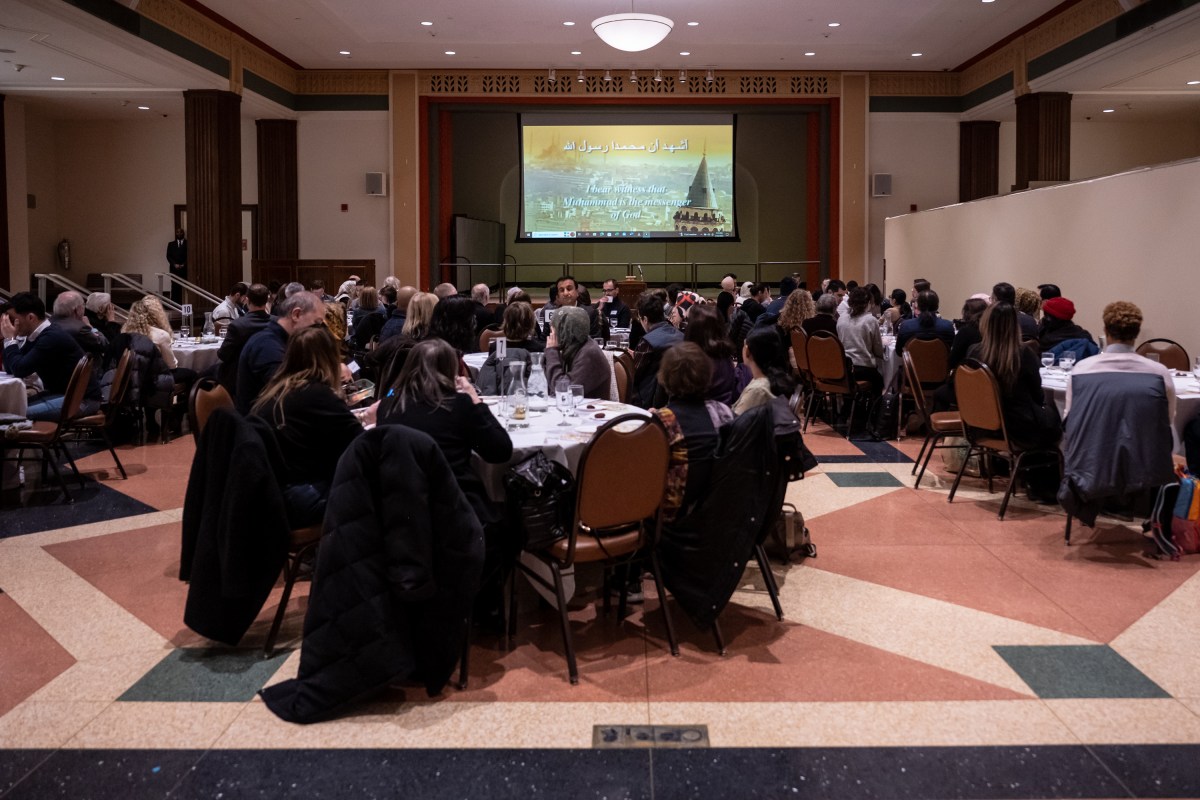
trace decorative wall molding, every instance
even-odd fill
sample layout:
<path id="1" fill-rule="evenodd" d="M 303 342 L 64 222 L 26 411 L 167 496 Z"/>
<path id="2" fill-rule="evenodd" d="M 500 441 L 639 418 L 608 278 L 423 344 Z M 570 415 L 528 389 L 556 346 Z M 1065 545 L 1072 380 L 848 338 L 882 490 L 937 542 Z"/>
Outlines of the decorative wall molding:
<path id="1" fill-rule="evenodd" d="M 244 68 L 250 71 L 283 89 L 294 94 L 299 90 L 297 76 L 301 73 L 257 47 L 249 43 L 244 43 L 244 51 L 243 64 Z"/>
<path id="2" fill-rule="evenodd" d="M 871 72 L 869 85 L 871 96 L 922 96 L 957 97 L 961 94 L 960 87 L 960 76 L 956 73 L 938 72 L 922 73 L 900 72 Z"/>
<path id="3" fill-rule="evenodd" d="M 134 7 L 138 14 L 153 21 L 195 43 L 221 56 L 230 57 L 234 35 L 231 31 L 193 9 L 175 0 L 142 0 Z"/>
<path id="4" fill-rule="evenodd" d="M 689 73 L 683 81 L 672 71 L 663 73 L 657 81 L 652 71 L 640 71 L 634 79 L 627 70 L 610 70 L 610 80 L 605 80 L 605 70 L 584 70 L 582 82 L 576 70 L 559 70 L 553 82 L 545 71 L 495 71 L 477 70 L 449 71 L 418 71 L 419 94 L 428 96 L 447 95 L 584 96 L 643 96 L 647 95 L 753 97 L 768 95 L 785 97 L 794 96 L 836 97 L 840 89 L 840 72 L 715 72 L 711 82 L 704 71 Z"/>
<path id="5" fill-rule="evenodd" d="M 966 94 L 990 83 L 995 80 L 1013 72 L 1017 65 L 1019 49 L 1016 42 L 1014 41 L 964 70 L 960 75 L 960 90 L 962 94 Z"/>
<path id="6" fill-rule="evenodd" d="M 297 94 L 377 94 L 386 95 L 388 91 L 388 72 L 384 70 L 305 70 L 297 73 Z"/>
<path id="7" fill-rule="evenodd" d="M 1031 60 L 1075 39 L 1082 35 L 1119 16 L 1123 10 L 1118 0 L 1084 0 L 1069 8 L 1024 36 L 1026 58 Z"/>

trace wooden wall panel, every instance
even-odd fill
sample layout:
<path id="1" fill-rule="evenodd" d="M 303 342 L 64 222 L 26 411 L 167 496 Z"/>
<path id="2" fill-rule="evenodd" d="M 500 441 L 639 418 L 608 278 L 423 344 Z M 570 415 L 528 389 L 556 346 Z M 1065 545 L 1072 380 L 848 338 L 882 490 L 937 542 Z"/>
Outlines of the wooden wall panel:
<path id="1" fill-rule="evenodd" d="M 1067 181 L 1070 177 L 1070 116 L 1071 94 L 1057 92 L 1043 92 L 1023 95 L 1017 98 L 1016 189 L 1026 189 L 1034 181 Z"/>
<path id="2" fill-rule="evenodd" d="M 221 90 L 189 90 L 184 92 L 185 106 L 185 131 L 186 191 L 188 214 L 188 279 L 222 297 L 242 276 L 241 238 L 240 113 L 241 96 Z"/>
<path id="3" fill-rule="evenodd" d="M 971 121 L 959 123 L 960 129 L 959 202 L 965 202 L 999 193 L 999 121 Z"/>
<path id="4" fill-rule="evenodd" d="M 256 121 L 257 133 L 257 155 L 259 212 L 258 219 L 258 251 L 253 257 L 265 259 L 299 259 L 298 207 L 297 124 L 295 120 L 262 119 Z"/>

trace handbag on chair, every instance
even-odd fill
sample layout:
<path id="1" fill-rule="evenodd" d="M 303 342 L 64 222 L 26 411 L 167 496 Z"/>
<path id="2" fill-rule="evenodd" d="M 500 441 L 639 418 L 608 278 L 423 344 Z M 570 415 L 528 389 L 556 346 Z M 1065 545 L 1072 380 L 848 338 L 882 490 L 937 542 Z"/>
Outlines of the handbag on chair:
<path id="1" fill-rule="evenodd" d="M 574 477 L 567 468 L 551 460 L 543 452 L 539 451 L 509 469 L 504 478 L 508 507 L 513 520 L 522 535 L 524 549 L 533 550 L 543 549 L 567 537 L 574 512 L 576 485 Z"/>

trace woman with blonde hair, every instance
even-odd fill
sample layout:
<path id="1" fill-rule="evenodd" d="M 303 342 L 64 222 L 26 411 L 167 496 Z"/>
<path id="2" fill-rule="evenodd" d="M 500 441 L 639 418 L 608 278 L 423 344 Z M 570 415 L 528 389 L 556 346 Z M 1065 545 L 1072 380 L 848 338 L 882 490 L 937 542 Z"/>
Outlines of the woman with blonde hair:
<path id="1" fill-rule="evenodd" d="M 164 310 L 158 298 L 151 295 L 147 295 L 133 303 L 120 332 L 130 334 L 140 334 L 146 336 L 155 344 L 167 366 L 173 370 L 178 367 L 178 361 L 172 350 L 172 332 Z"/>
<path id="2" fill-rule="evenodd" d="M 418 292 L 410 299 L 405 318 L 402 335 L 416 341 L 425 340 L 429 335 L 434 309 L 438 303 L 438 297 L 432 293 Z"/>
<path id="3" fill-rule="evenodd" d="M 795 289 L 788 296 L 780 313 L 778 324 L 785 332 L 800 330 L 804 321 L 816 315 L 816 307 L 811 295 L 806 289 Z"/>
<path id="4" fill-rule="evenodd" d="M 341 365 L 338 343 L 329 331 L 320 327 L 301 328 L 290 336 L 282 363 L 253 404 L 251 413 L 266 420 L 274 427 L 286 472 L 280 479 L 283 484 L 289 523 L 294 529 L 321 522 L 336 466 L 342 454 L 363 430 L 363 425 L 374 422 L 377 404 L 367 408 L 362 422 L 349 410 L 341 390 Z"/>

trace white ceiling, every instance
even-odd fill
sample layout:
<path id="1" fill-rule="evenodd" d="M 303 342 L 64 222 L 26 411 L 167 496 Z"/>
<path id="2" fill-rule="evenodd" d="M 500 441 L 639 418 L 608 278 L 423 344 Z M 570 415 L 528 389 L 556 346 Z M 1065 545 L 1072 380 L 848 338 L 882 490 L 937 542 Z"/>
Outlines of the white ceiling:
<path id="1" fill-rule="evenodd" d="M 503 2 L 472 0 L 206 0 L 207 7 L 304 68 L 667 68 L 862 70 L 949 70 L 1061 4 L 1061 0 L 749 0 L 742 2 L 699 0 L 637 0 L 634 10 L 672 17 L 676 27 L 663 43 L 639 54 L 622 53 L 603 44 L 589 28 L 592 18 L 631 8 L 630 0 L 526 0 Z M 183 113 L 182 90 L 226 87 L 219 77 L 57 0 L 1 0 L 0 51 L 0 84 L 0 92 L 29 98 L 56 118 L 124 119 Z M 1033 90 L 1072 92 L 1075 115 L 1103 121 L 1121 119 L 1200 118 L 1200 86 L 1186 87 L 1187 80 L 1200 80 L 1200 10 L 1199 6 L 1032 83 Z M 255 117 L 286 116 L 287 110 L 247 92 L 242 113 Z M 1010 96 L 973 110 L 972 118 L 1012 119 L 1014 112 Z"/>

